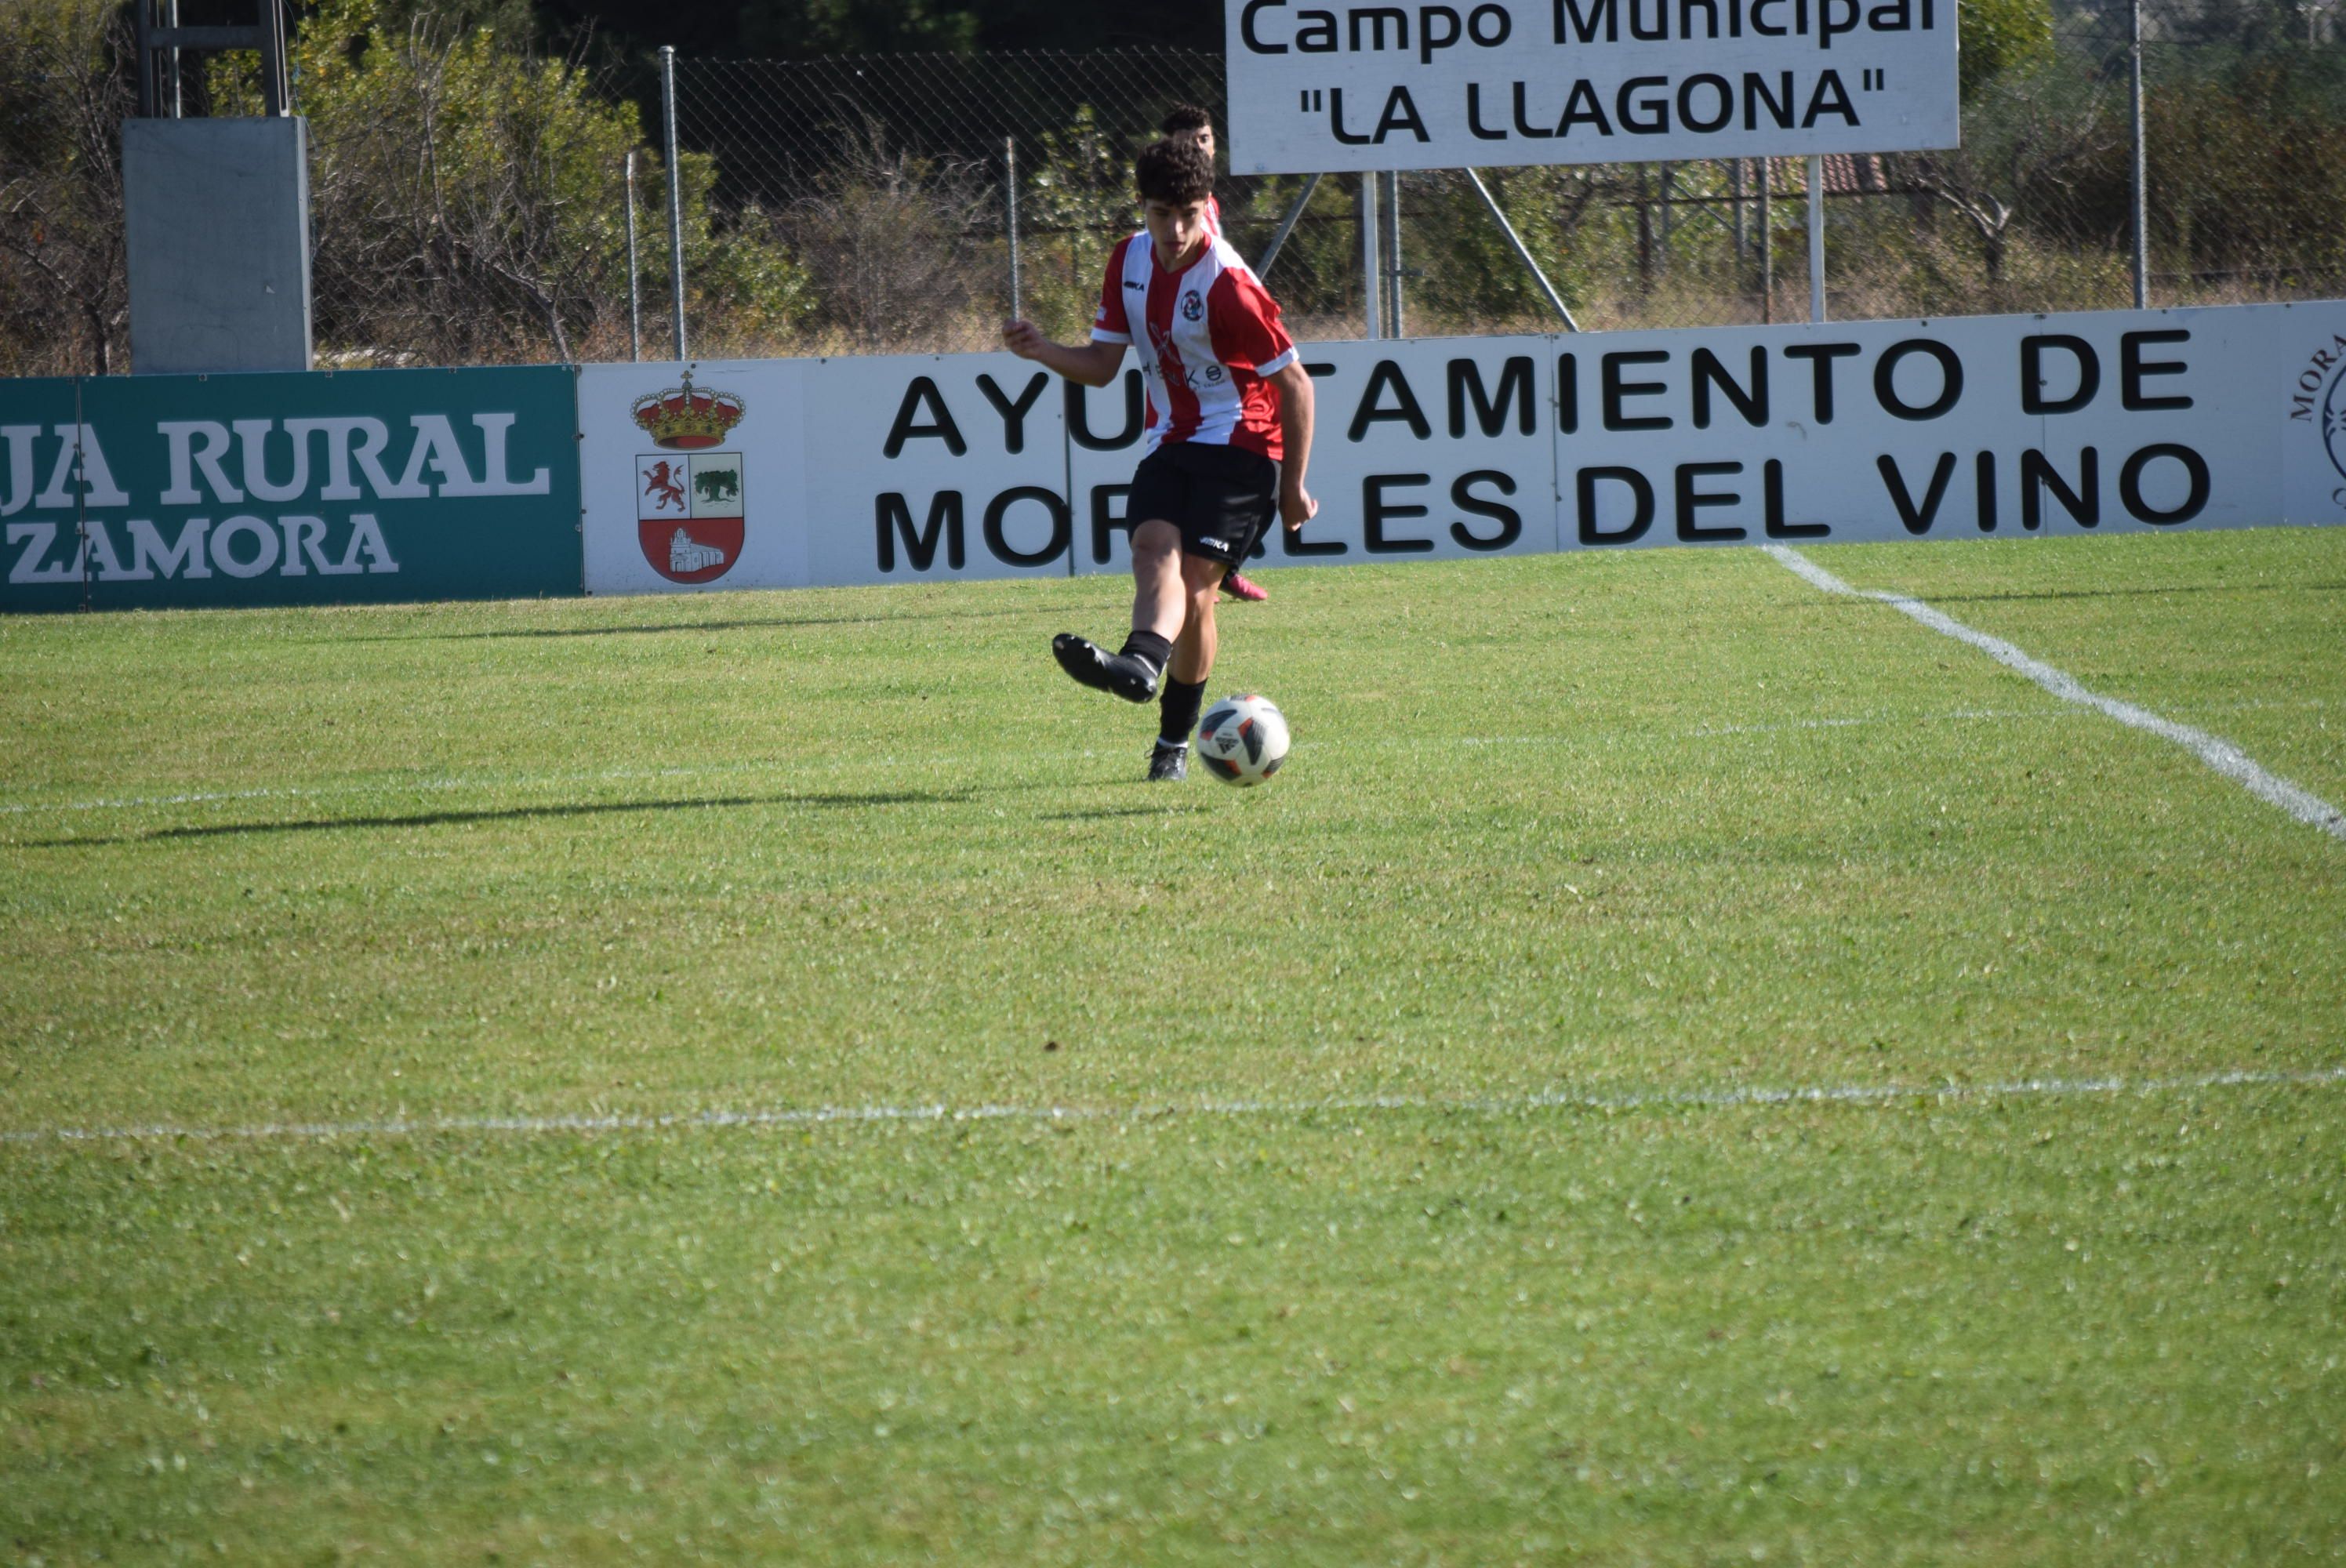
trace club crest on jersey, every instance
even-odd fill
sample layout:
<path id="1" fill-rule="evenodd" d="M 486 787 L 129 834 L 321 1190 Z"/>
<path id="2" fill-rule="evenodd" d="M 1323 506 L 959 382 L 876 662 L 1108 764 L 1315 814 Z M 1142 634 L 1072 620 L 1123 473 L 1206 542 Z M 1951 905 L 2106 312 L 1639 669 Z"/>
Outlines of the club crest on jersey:
<path id="1" fill-rule="evenodd" d="M 1203 302 L 1198 291 L 1191 290 L 1184 295 L 1180 307 L 1181 313 L 1185 320 L 1194 322 L 1199 319 L 1205 311 Z"/>
<path id="2" fill-rule="evenodd" d="M 731 394 L 693 388 L 688 375 L 681 385 L 637 399 L 632 418 L 663 452 L 638 455 L 635 463 L 639 544 L 648 563 L 665 578 L 682 584 L 701 584 L 723 576 L 740 558 L 744 543 L 746 515 L 743 453 L 738 451 L 709 451 L 740 423 L 745 412 L 744 401 Z"/>

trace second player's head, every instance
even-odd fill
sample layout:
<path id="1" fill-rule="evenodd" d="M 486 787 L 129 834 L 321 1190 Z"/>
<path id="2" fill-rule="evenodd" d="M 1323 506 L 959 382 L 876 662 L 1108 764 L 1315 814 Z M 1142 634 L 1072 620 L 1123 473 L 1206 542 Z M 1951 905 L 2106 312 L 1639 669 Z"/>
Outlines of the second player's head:
<path id="1" fill-rule="evenodd" d="M 1170 110 L 1160 123 L 1160 133 L 1169 140 L 1191 140 L 1200 147 L 1210 159 L 1217 150 L 1212 118 L 1206 109 L 1193 104 L 1180 104 Z"/>

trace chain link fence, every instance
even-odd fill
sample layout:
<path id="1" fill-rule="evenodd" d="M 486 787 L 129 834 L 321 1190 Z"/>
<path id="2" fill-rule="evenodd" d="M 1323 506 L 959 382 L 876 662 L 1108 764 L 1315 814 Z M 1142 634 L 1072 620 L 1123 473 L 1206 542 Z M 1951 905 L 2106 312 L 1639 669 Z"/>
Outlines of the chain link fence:
<path id="1" fill-rule="evenodd" d="M 1015 186 L 1020 310 L 1062 340 L 1084 334 L 1109 249 L 1137 226 L 1130 162 L 1175 105 L 1192 102 L 1222 117 L 1222 58 L 1208 53 L 1163 50 L 1107 54 L 841 58 L 798 63 L 678 60 L 674 76 L 678 147 L 715 159 L 718 226 L 768 239 L 804 270 L 809 283 L 795 351 L 966 351 L 993 345 L 1011 304 L 1011 197 Z M 1799 161 L 1493 171 L 1484 182 L 1586 327 L 1763 319 L 1761 224 L 1773 221 L 1779 256 L 1792 259 L 1779 292 L 1805 305 L 1805 250 L 1793 202 L 1805 188 Z M 1415 335 L 1554 327 L 1555 313 L 1464 174 L 1444 171 L 1399 174 L 1387 187 L 1380 290 L 1399 298 L 1402 330 Z M 1217 192 L 1227 236 L 1258 261 L 1309 185 L 1311 190 L 1266 277 L 1300 336 L 1359 337 L 1367 331 L 1361 178 L 1224 176 Z M 712 353 L 769 350 L 713 320 L 694 322 L 693 341 Z"/>
<path id="2" fill-rule="evenodd" d="M 1012 305 L 1014 191 L 1020 309 L 1064 341 L 1083 336 L 1107 250 L 1136 225 L 1130 159 L 1177 103 L 1224 110 L 1222 59 L 1206 52 L 1131 50 L 1105 53 L 839 57 L 796 63 L 678 59 L 674 73 L 687 325 L 695 357 L 963 351 L 992 346 Z M 321 36 L 317 13 L 296 33 L 296 102 L 312 126 L 313 282 L 320 362 L 347 365 L 667 358 L 674 336 L 660 76 L 654 60 L 592 73 L 420 17 L 398 33 Z M 2125 5 L 1974 0 L 1964 7 L 1964 148 L 1954 152 L 1823 159 L 1829 311 L 1837 319 L 2123 307 L 2132 301 L 2131 14 Z M 2150 301 L 2168 304 L 2321 297 L 2346 293 L 2346 57 L 2330 5 L 2257 0 L 2149 0 L 2143 17 Z M 11 47 L 0 52 L 0 373 L 121 371 L 128 361 L 118 175 L 113 166 L 129 68 L 118 13 L 102 0 L 0 0 Z M 1790 158 L 1484 170 L 1483 180 L 1584 330 L 1804 320 L 1809 309 L 1806 160 Z M 1381 290 L 1410 336 L 1551 329 L 1557 318 L 1464 173 L 1392 176 Z M 1319 179 L 1266 279 L 1302 339 L 1366 336 L 1362 179 Z M 1259 260 L 1310 180 L 1227 177 L 1218 190 L 1227 234 Z M 230 55 L 206 62 L 195 97 L 213 112 L 250 112 L 250 70 Z"/>

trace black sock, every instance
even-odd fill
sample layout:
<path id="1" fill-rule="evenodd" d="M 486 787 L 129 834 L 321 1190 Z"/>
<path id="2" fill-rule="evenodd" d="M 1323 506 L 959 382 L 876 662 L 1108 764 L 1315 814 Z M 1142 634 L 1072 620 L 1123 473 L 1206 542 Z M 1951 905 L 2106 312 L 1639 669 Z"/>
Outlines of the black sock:
<path id="1" fill-rule="evenodd" d="M 1169 661 L 1172 647 L 1170 640 L 1152 632 L 1136 630 L 1129 635 L 1119 652 L 1123 656 L 1136 656 L 1147 661 L 1153 673 L 1162 673 Z"/>
<path id="2" fill-rule="evenodd" d="M 1193 684 L 1168 677 L 1164 683 L 1160 697 L 1160 744 L 1170 746 L 1186 745 L 1198 719 L 1206 684 L 1202 681 Z"/>

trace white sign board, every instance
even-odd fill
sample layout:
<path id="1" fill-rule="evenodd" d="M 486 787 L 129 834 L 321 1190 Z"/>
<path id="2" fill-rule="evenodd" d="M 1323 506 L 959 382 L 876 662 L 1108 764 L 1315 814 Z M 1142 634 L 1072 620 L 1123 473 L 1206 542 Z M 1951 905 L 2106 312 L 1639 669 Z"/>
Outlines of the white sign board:
<path id="1" fill-rule="evenodd" d="M 1484 0 L 1484 4 L 1316 5 L 1308 0 L 1227 0 L 1228 143 L 1233 173 L 1336 172 L 1882 152 L 1955 147 L 1958 137 L 1956 0 Z"/>
<path id="2" fill-rule="evenodd" d="M 1038 364 L 1005 353 L 849 357 L 819 361 L 808 412 L 810 558 L 819 582 L 883 581 L 906 575 L 980 577 L 1066 575 L 1075 529 L 1066 504 L 1066 383 Z"/>
<path id="3" fill-rule="evenodd" d="M 814 361 L 774 360 L 679 365 L 649 363 L 585 366 L 578 374 L 585 585 L 590 594 L 795 586 L 823 580 L 809 572 L 805 390 Z"/>
<path id="4" fill-rule="evenodd" d="M 1322 511 L 1299 538 L 1275 529 L 1256 565 L 1326 565 L 1670 545 L 2019 537 L 2346 521 L 2346 302 L 2293 305 L 1301 345 L 1316 392 L 1318 433 L 1308 478 Z M 579 378 L 587 588 L 598 594 L 1125 572 L 1125 501 L 1143 435 L 1137 374 L 1086 391 L 1005 353 L 695 365 L 688 395 L 678 366 L 588 366 Z"/>

